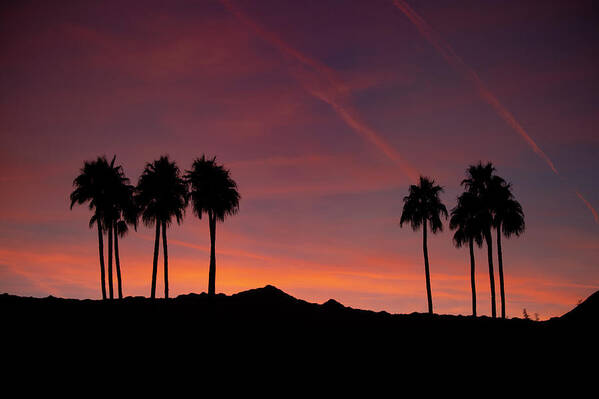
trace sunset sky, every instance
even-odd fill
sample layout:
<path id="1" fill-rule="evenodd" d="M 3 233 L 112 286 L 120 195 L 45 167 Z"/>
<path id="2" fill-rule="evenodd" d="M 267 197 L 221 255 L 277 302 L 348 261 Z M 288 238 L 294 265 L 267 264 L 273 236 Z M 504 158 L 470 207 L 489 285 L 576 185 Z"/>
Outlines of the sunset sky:
<path id="1" fill-rule="evenodd" d="M 449 209 L 454 208 L 467 165 L 482 161 L 493 161 L 499 175 L 509 181 L 526 214 L 525 235 L 503 241 L 508 317 L 521 317 L 523 308 L 543 319 L 563 314 L 599 288 L 599 110 L 599 13 L 592 1 L 332 0 L 58 1 L 3 1 L 0 10 L 0 292 L 30 296 L 101 298 L 96 230 L 87 228 L 91 212 L 84 206 L 68 210 L 72 182 L 85 160 L 114 156 L 134 185 L 146 163 L 166 153 L 184 170 L 203 152 L 229 167 L 242 195 L 239 214 L 217 226 L 217 292 L 232 293 L 271 284 L 294 296 L 318 303 L 333 298 L 348 306 L 399 313 L 427 311 L 421 233 L 399 225 L 403 198 L 418 175 L 430 176 L 446 189 L 441 198 Z M 209 258 L 208 220 L 198 220 L 189 208 L 182 225 L 169 228 L 169 270 L 171 295 L 207 291 Z M 447 223 L 442 233 L 429 236 L 433 302 L 437 313 L 470 314 L 469 251 L 454 248 Z M 143 226 L 120 241 L 124 295 L 150 295 L 154 231 Z M 479 313 L 490 314 L 488 267 L 485 248 L 476 251 Z M 159 267 L 158 293 L 162 294 L 162 272 Z"/>

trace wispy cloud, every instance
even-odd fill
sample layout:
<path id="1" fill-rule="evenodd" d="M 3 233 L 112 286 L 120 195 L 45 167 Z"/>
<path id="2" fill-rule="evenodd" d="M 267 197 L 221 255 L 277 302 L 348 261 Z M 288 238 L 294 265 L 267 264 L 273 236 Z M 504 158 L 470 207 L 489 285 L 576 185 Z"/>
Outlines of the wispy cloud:
<path id="1" fill-rule="evenodd" d="M 303 67 L 294 69 L 294 74 L 306 90 L 315 97 L 329 104 L 345 123 L 359 135 L 379 149 L 386 157 L 397 165 L 400 169 L 411 181 L 415 181 L 420 173 L 408 162 L 384 139 L 380 133 L 362 121 L 355 109 L 347 104 L 347 97 L 349 93 L 349 89 L 337 75 L 333 69 L 292 47 L 273 32 L 269 31 L 250 18 L 229 0 L 220 0 L 223 5 L 237 18 L 248 26 L 259 36 L 279 50 L 282 54 L 295 60 Z M 310 71 L 315 72 L 319 75 L 315 77 Z M 326 84 L 323 85 L 323 77 Z"/>
<path id="2" fill-rule="evenodd" d="M 458 56 L 450 45 L 417 13 L 403 0 L 393 0 L 393 4 L 411 21 L 425 39 L 438 51 L 448 64 L 461 74 L 474 85 L 480 97 L 492 107 L 496 112 L 515 132 L 519 134 L 533 151 L 538 156 L 550 167 L 554 174 L 559 175 L 559 173 L 553 162 L 549 157 L 537 144 L 513 115 L 498 99 L 489 89 L 480 78 L 477 73 Z M 599 225 L 599 219 L 596 211 L 586 199 L 576 190 L 577 196 L 582 200 L 592 213 L 595 220 Z"/>

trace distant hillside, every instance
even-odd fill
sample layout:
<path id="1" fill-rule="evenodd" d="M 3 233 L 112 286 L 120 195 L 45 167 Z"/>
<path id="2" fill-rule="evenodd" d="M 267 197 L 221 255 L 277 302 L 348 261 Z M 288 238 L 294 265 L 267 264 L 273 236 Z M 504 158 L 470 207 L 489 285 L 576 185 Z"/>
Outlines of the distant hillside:
<path id="1" fill-rule="evenodd" d="M 565 321 L 572 322 L 590 324 L 594 324 L 599 323 L 599 290 L 582 302 L 573 309 L 560 317 L 560 319 Z"/>
<path id="2" fill-rule="evenodd" d="M 581 320 L 597 320 L 597 293 L 564 317 L 545 322 L 517 319 L 500 320 L 483 317 L 420 314 L 393 314 L 349 308 L 332 299 L 321 304 L 311 303 L 291 296 L 271 285 L 230 295 L 220 294 L 210 297 L 206 293 L 181 295 L 175 298 L 151 300 L 143 297 L 131 297 L 112 301 L 22 297 L 5 294 L 0 295 L 3 341 L 34 358 L 54 359 L 67 355 L 85 364 L 89 359 L 85 358 L 91 349 L 127 359 L 137 357 L 153 362 L 155 356 L 165 362 L 181 357 L 203 359 L 207 356 L 225 361 L 230 358 L 260 358 L 267 355 L 285 364 L 297 362 L 333 361 L 336 366 L 368 368 L 375 363 L 380 367 L 390 361 L 417 362 L 428 356 L 456 359 L 468 357 L 474 365 L 523 357 L 540 361 L 546 348 L 567 347 L 558 353 L 573 355 L 585 353 L 589 345 L 594 345 L 597 331 L 591 322 L 581 324 Z M 573 345 L 582 346 L 578 352 L 572 350 Z"/>
<path id="3" fill-rule="evenodd" d="M 358 327 L 371 327 L 379 325 L 394 328 L 406 325 L 421 326 L 433 323 L 445 327 L 455 326 L 460 328 L 467 327 L 502 329 L 506 328 L 520 330 L 550 325 L 559 320 L 568 322 L 597 321 L 599 313 L 599 291 L 592 295 L 577 307 L 560 318 L 555 318 L 550 322 L 537 322 L 515 318 L 506 320 L 492 319 L 486 316 L 479 317 L 446 315 L 430 315 L 421 313 L 403 314 L 391 314 L 385 311 L 377 312 L 347 307 L 332 299 L 321 304 L 311 303 L 294 297 L 271 285 L 261 288 L 253 289 L 230 295 L 220 294 L 210 297 L 206 293 L 181 295 L 175 298 L 150 300 L 144 297 L 127 297 L 122 300 L 109 301 L 65 299 L 52 297 L 42 298 L 22 297 L 5 294 L 0 295 L 0 304 L 4 313 L 16 317 L 35 315 L 42 319 L 51 316 L 55 318 L 77 316 L 82 320 L 106 316 L 131 318 L 129 319 L 143 318 L 145 314 L 171 318 L 178 317 L 191 323 L 200 317 L 232 321 L 236 318 L 260 320 L 261 323 L 317 323 L 322 326 L 333 327 L 339 323 L 351 323 Z"/>

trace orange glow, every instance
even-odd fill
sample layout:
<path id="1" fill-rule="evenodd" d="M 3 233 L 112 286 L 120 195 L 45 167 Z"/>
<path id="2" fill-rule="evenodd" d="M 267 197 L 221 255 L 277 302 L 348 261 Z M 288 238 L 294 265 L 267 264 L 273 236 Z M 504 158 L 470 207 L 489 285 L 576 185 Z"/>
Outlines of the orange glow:
<path id="1" fill-rule="evenodd" d="M 502 241 L 508 317 L 521 316 L 523 308 L 544 318 L 563 314 L 599 288 L 599 188 L 596 183 L 599 119 L 595 104 L 598 91 L 597 36 L 588 33 L 596 25 L 589 2 L 537 2 L 506 0 L 499 3 L 388 1 L 171 1 L 160 5 L 148 1 L 143 10 L 118 2 L 16 2 L 3 10 L 0 91 L 0 291 L 20 295 L 96 298 L 101 297 L 97 231 L 88 227 L 91 214 L 86 205 L 69 209 L 73 180 L 85 160 L 114 156 L 135 185 L 145 164 L 166 153 L 185 171 L 203 152 L 229 168 L 241 194 L 240 212 L 216 227 L 216 290 L 227 294 L 271 284 L 299 298 L 320 303 L 332 298 L 352 307 L 402 313 L 427 310 L 421 232 L 398 227 L 405 194 L 421 172 L 443 185 L 442 199 L 448 210 L 455 206 L 466 167 L 479 161 L 492 162 L 500 175 L 510 182 L 526 216 L 526 233 Z M 210 241 L 206 219 L 198 220 L 189 207 L 181 226 L 173 221 L 168 230 L 171 296 L 207 290 Z M 455 249 L 446 220 L 443 232 L 428 236 L 433 305 L 438 313 L 470 314 L 469 249 Z M 119 242 L 124 294 L 150 296 L 154 231 L 141 223 Z M 479 314 L 491 313 L 486 247 L 475 249 Z M 157 294 L 162 294 L 162 262 L 159 258 Z"/>

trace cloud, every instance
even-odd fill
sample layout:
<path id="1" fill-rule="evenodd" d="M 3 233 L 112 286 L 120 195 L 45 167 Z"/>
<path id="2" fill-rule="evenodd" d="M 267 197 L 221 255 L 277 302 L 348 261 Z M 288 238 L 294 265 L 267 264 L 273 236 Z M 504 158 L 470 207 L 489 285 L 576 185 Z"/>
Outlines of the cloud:
<path id="1" fill-rule="evenodd" d="M 476 72 L 470 67 L 458 56 L 450 45 L 418 14 L 403 0 L 393 0 L 393 4 L 413 23 L 423 37 L 432 44 L 448 63 L 451 66 L 473 84 L 481 98 L 490 105 L 501 118 L 524 140 L 537 156 L 541 158 L 550 168 L 554 174 L 560 175 L 553 162 L 549 157 L 537 144 L 512 114 L 498 99 L 481 80 Z M 599 219 L 596 211 L 586 199 L 577 191 L 577 196 L 582 200 L 592 213 L 597 224 L 599 224 Z"/>
<path id="2" fill-rule="evenodd" d="M 247 25 L 257 34 L 276 48 L 283 54 L 299 62 L 301 67 L 293 69 L 294 76 L 298 76 L 305 89 L 315 97 L 330 105 L 345 123 L 358 134 L 377 148 L 390 160 L 396 164 L 400 169 L 411 181 L 415 182 L 419 175 L 418 171 L 403 158 L 380 134 L 361 120 L 356 110 L 349 106 L 346 99 L 349 93 L 349 88 L 342 82 L 333 69 L 292 47 L 274 33 L 265 29 L 246 15 L 229 0 L 220 0 L 223 5 L 237 18 Z"/>

